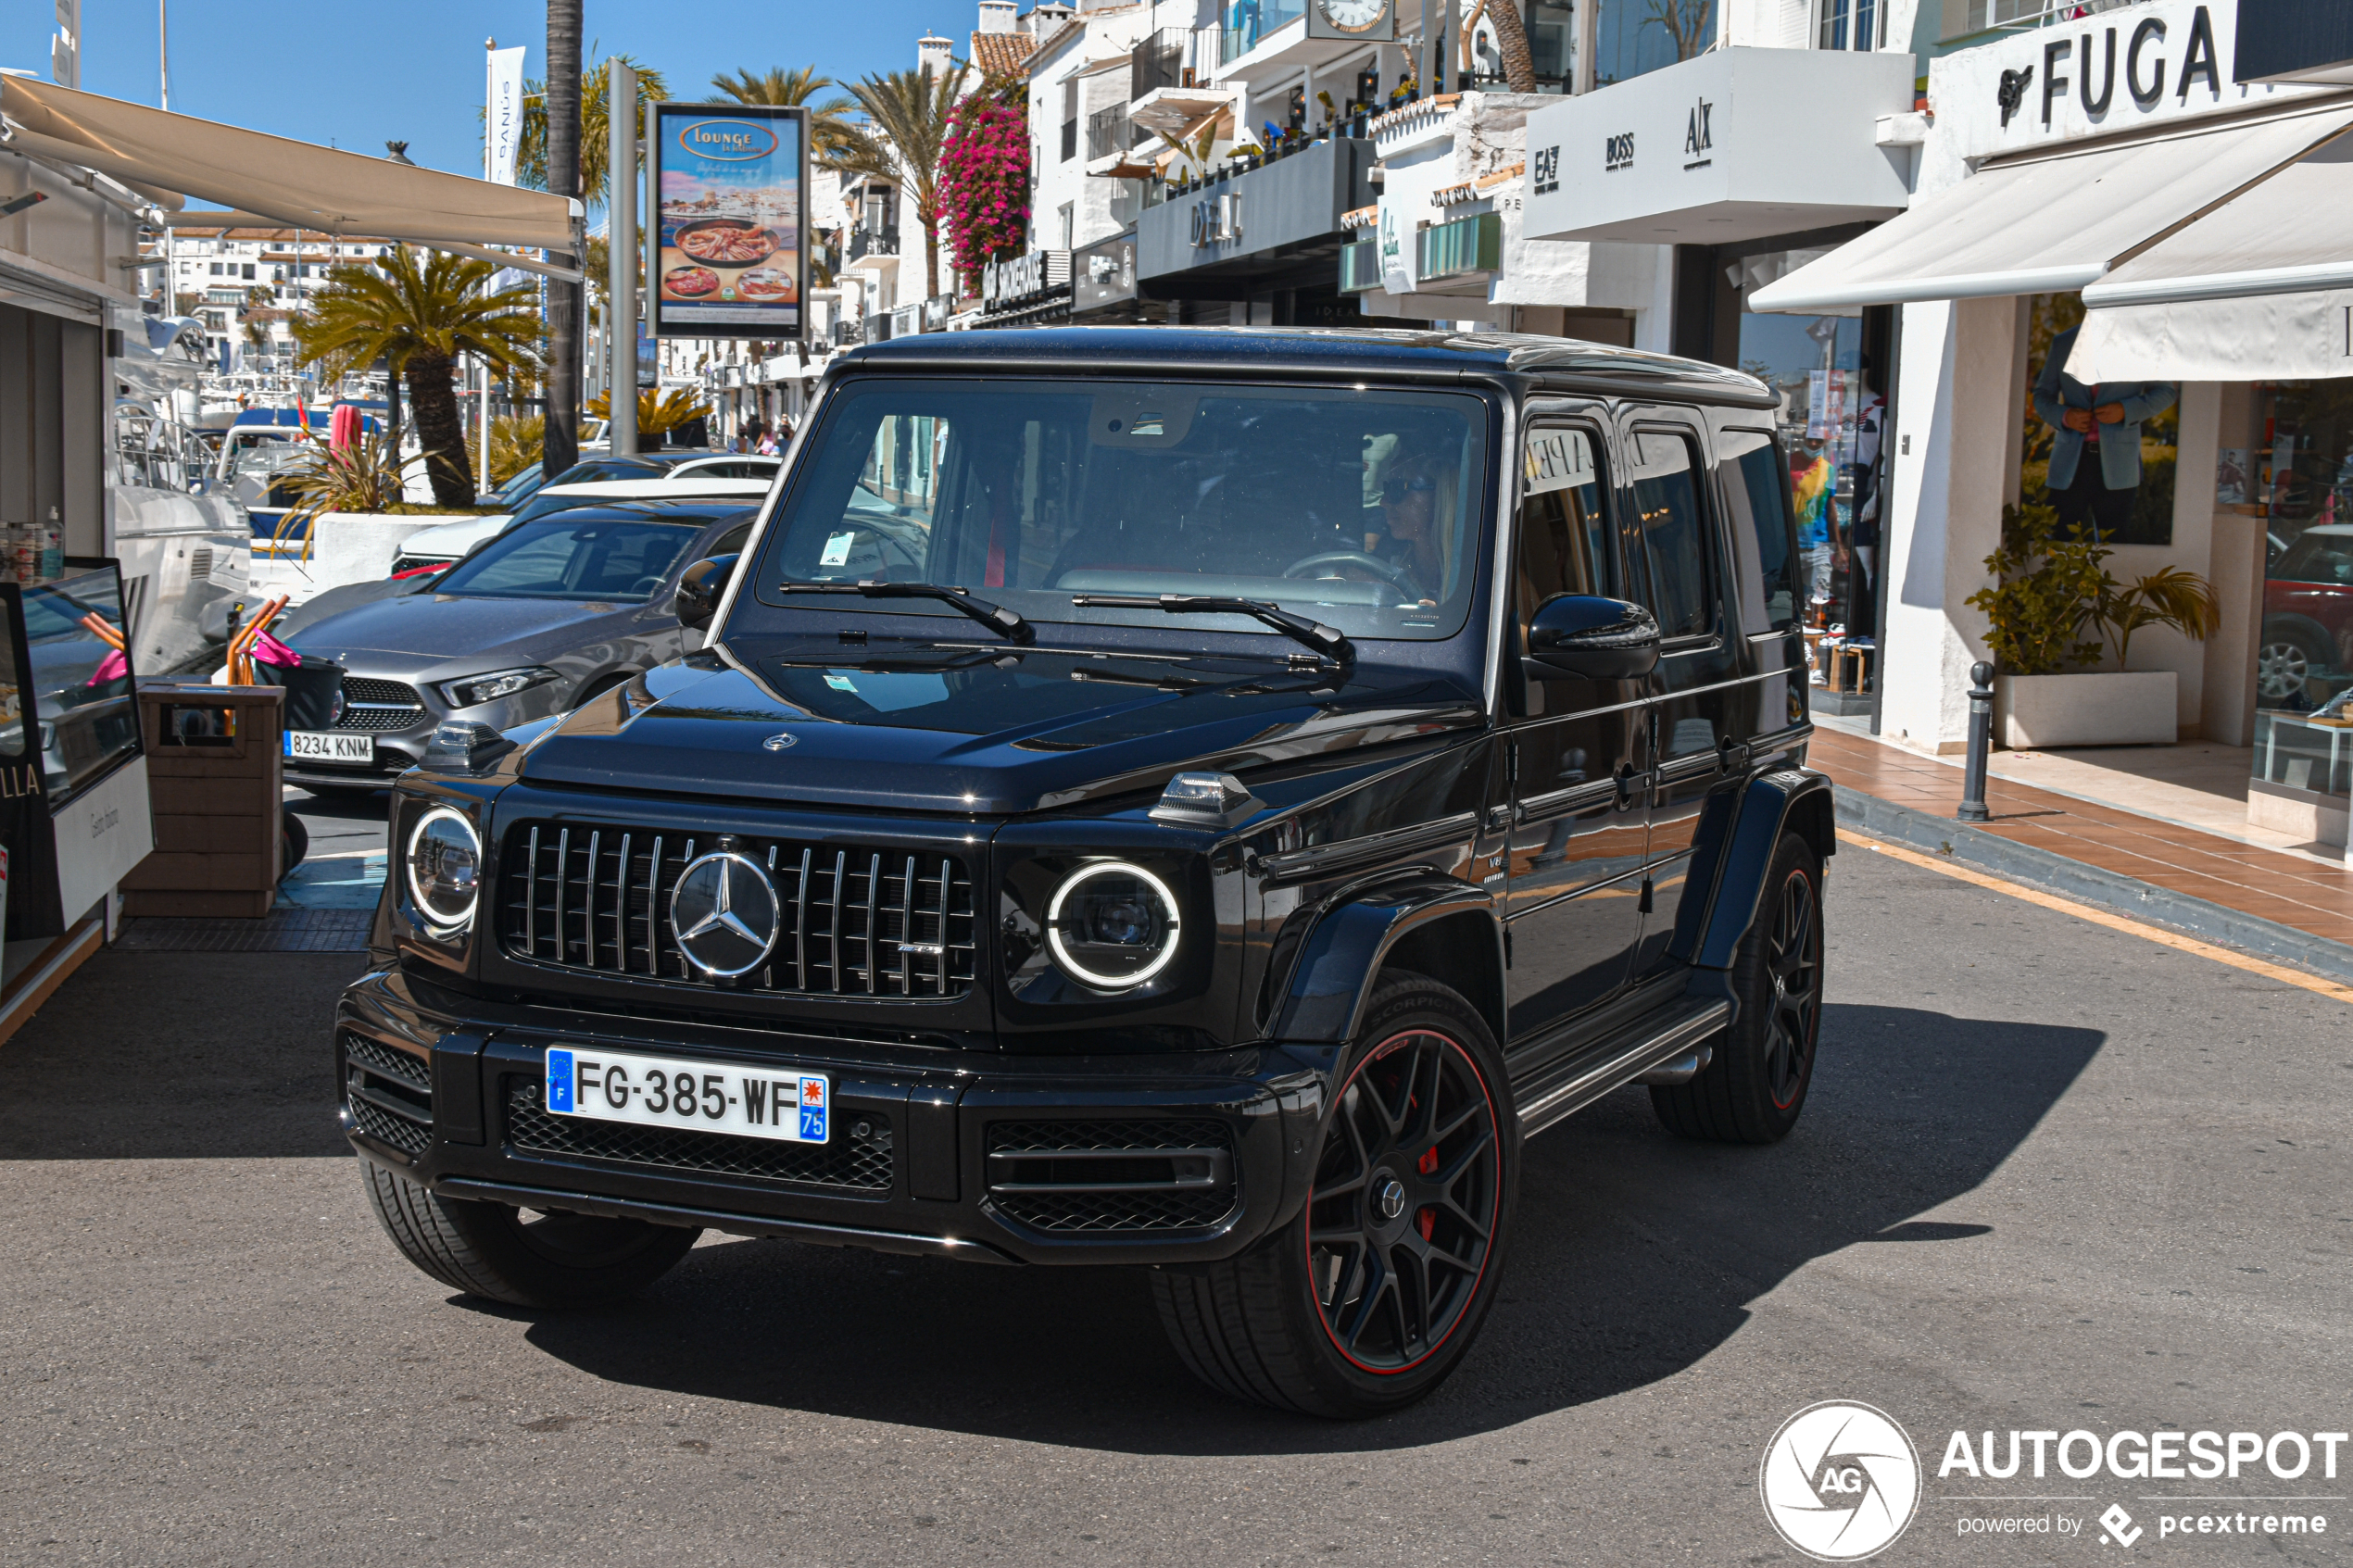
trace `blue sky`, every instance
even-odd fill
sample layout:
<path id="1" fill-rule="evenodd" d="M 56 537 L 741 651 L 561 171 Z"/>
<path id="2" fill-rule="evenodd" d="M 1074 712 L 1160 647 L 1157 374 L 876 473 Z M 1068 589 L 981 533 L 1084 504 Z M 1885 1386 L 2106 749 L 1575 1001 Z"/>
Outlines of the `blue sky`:
<path id="1" fill-rule="evenodd" d="M 544 75 L 545 6 L 514 0 L 414 0 L 388 5 L 311 5 L 287 9 L 236 0 L 170 0 L 174 110 L 346 149 L 380 154 L 386 139 L 404 139 L 420 165 L 478 175 L 484 38 L 527 46 L 526 77 Z M 713 73 L 813 64 L 837 81 L 915 65 L 917 37 L 935 30 L 966 51 L 976 11 L 974 0 L 739 0 L 733 4 L 691 6 L 673 0 L 586 0 L 586 57 L 623 51 L 666 73 L 673 97 L 703 100 Z M 157 20 L 156 0 L 83 0 L 83 88 L 151 105 L 158 101 Z M 47 75 L 55 8 L 44 0 L 18 0 L 0 7 L 0 64 Z"/>

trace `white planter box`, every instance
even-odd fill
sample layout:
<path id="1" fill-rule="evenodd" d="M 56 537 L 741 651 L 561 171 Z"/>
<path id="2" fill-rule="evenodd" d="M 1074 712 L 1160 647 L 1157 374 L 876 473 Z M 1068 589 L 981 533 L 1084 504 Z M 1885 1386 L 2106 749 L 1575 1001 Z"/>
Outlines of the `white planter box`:
<path id="1" fill-rule="evenodd" d="M 2013 749 L 2171 744 L 2177 743 L 2177 673 L 2169 671 L 1999 677 L 1996 695 L 1996 731 L 2004 746 Z"/>

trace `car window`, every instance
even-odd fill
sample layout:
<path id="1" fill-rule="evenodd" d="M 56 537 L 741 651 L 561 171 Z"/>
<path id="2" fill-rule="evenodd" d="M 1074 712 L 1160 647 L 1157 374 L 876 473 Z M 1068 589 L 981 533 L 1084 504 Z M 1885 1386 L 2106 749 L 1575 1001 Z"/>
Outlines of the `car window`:
<path id="1" fill-rule="evenodd" d="M 1596 437 L 1585 429 L 1541 428 L 1530 433 L 1525 454 L 1515 580 L 1515 612 L 1522 632 L 1541 604 L 1562 594 L 1610 595 L 1613 589 L 1604 473 Z"/>
<path id="2" fill-rule="evenodd" d="M 847 383 L 834 395 L 757 568 L 762 600 L 783 606 L 776 583 L 874 579 L 958 583 L 1038 621 L 1171 625 L 1156 609 L 1103 601 L 1179 594 L 1268 601 L 1360 636 L 1429 639 L 1453 635 L 1466 617 L 1487 508 L 1487 406 L 1466 394 L 1305 386 L 1214 385 L 1039 377 L 974 381 L 875 379 Z M 1225 614 L 1188 617 L 1186 625 L 1268 635 L 1252 619 Z M 866 601 L 858 613 L 937 614 L 937 606 L 913 601 Z"/>
<path id="3" fill-rule="evenodd" d="M 2274 580 L 2338 584 L 2353 583 L 2353 536 L 2312 530 L 2306 533 L 2288 546 L 2270 574 Z"/>
<path id="4" fill-rule="evenodd" d="M 623 458 L 585 460 L 563 471 L 555 483 L 572 484 L 602 481 L 660 478 L 665 470 L 662 465 L 641 458 Z"/>
<path id="5" fill-rule="evenodd" d="M 752 524 L 745 521 L 731 529 L 720 537 L 711 548 L 710 554 L 714 557 L 740 552 L 749 539 Z"/>
<path id="6" fill-rule="evenodd" d="M 1726 499 L 1731 513 L 1731 539 L 1739 574 L 1742 629 L 1750 633 L 1789 629 L 1797 623 L 1795 562 L 1785 468 L 1775 452 L 1769 433 L 1734 429 L 1718 432 L 1718 449 Z"/>
<path id="7" fill-rule="evenodd" d="M 639 602 L 648 599 L 700 531 L 695 524 L 604 518 L 564 519 L 516 525 L 450 571 L 434 591 L 458 596 Z"/>
<path id="8" fill-rule="evenodd" d="M 1699 499 L 1697 454 L 1688 435 L 1649 428 L 1633 432 L 1629 441 L 1633 469 L 1629 476 L 1634 512 L 1628 526 L 1648 568 L 1648 596 L 1637 595 L 1658 621 L 1664 639 L 1706 634 L 1713 627 L 1711 575 L 1705 543 L 1705 519 Z"/>
<path id="9" fill-rule="evenodd" d="M 675 476 L 706 479 L 765 480 L 773 477 L 778 465 L 774 459 L 736 458 L 702 461 L 682 465 L 673 472 Z"/>

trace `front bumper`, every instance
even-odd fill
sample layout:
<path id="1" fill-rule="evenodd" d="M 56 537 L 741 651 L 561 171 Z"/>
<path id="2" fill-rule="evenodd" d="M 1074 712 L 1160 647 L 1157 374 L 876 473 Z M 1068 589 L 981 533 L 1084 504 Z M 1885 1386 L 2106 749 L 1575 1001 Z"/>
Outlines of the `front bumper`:
<path id="1" fill-rule="evenodd" d="M 1305 1198 L 1334 1054 L 1328 1047 L 1263 1046 L 1199 1054 L 1044 1056 L 936 1048 L 490 1002 L 447 994 L 389 970 L 362 977 L 340 1003 L 335 1037 L 342 1124 L 359 1153 L 445 1195 L 828 1244 L 1009 1263 L 1188 1263 L 1232 1255 L 1290 1220 Z M 818 1147 L 550 1116 L 536 1102 L 547 1048 L 558 1045 L 825 1072 L 833 1077 L 832 1142 Z"/>

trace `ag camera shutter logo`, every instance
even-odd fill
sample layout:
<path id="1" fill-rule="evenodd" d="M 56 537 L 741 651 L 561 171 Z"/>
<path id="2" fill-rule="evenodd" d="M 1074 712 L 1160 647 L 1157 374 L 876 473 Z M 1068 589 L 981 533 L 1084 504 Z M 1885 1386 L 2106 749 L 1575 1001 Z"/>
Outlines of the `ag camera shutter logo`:
<path id="1" fill-rule="evenodd" d="M 1819 1562 L 1852 1562 L 1869 1558 L 1894 1543 L 1912 1523 L 1921 1496 L 1921 1466 L 1915 1447 L 1900 1425 L 1876 1407 L 1834 1399 L 1806 1408 L 1784 1423 L 1768 1445 L 1759 1470 L 1760 1499 L 1769 1522 L 1789 1546 Z"/>

